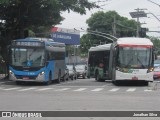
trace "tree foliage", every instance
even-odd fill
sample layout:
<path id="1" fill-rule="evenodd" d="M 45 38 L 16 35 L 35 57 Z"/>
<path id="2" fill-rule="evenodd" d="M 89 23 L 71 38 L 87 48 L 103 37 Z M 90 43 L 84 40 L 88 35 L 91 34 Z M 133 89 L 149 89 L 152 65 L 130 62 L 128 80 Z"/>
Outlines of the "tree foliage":
<path id="1" fill-rule="evenodd" d="M 113 25 L 117 26 L 116 27 L 116 37 L 123 37 L 136 36 L 136 28 L 137 24 L 136 21 L 132 20 L 129 20 L 128 18 L 120 16 L 117 12 L 113 11 L 103 12 L 104 11 L 99 11 L 99 12 L 92 14 L 92 15 L 86 22 L 88 25 L 89 26 L 88 31 L 95 31 L 100 32 L 113 35 Z M 102 44 L 106 43 L 110 43 L 112 41 L 108 39 L 101 36 L 99 36 L 93 33 L 89 33 L 87 34 L 82 36 L 81 41 L 81 50 L 83 53 L 87 53 L 88 49 L 85 48 L 90 48 L 90 47 L 95 45 L 98 44 L 102 43 Z M 105 35 L 103 33 L 103 35 L 104 37 Z M 109 37 L 108 35 L 107 37 Z"/>
<path id="2" fill-rule="evenodd" d="M 160 55 L 160 39 L 156 37 L 151 37 L 151 36 L 147 38 L 151 39 L 151 41 L 152 41 L 154 46 L 155 52 L 157 55 Z"/>
<path id="3" fill-rule="evenodd" d="M 0 0 L 0 20 L 5 20 L 5 24 L 4 25 L 5 29 L 12 30 L 16 30 L 20 32 L 26 29 L 30 29 L 33 27 L 46 26 L 50 26 L 58 24 L 63 20 L 60 14 L 61 14 L 62 11 L 66 11 L 67 10 L 69 12 L 71 10 L 75 12 L 77 12 L 81 14 L 85 14 L 86 12 L 86 8 L 90 9 L 94 7 L 96 7 L 97 6 L 93 3 L 88 2 L 88 0 Z M 18 37 L 22 37 L 21 35 Z"/>

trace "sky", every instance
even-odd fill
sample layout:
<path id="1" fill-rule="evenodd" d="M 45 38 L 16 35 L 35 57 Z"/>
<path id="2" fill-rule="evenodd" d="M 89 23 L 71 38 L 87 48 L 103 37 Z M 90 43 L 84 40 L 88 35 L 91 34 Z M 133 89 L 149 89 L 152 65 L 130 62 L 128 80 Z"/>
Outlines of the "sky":
<path id="1" fill-rule="evenodd" d="M 135 12 L 137 8 L 141 9 L 145 9 L 145 13 L 153 13 L 151 14 L 147 14 L 147 17 L 141 17 L 140 20 L 141 23 L 146 23 L 141 25 L 141 27 L 144 27 L 149 28 L 149 31 L 160 31 L 160 21 L 155 18 L 152 14 L 154 14 L 159 20 L 160 18 L 160 0 L 151 0 L 153 2 L 149 2 L 151 1 L 149 0 L 88 0 L 93 2 L 97 1 L 101 1 L 99 2 L 95 2 L 103 8 L 101 9 L 93 9 L 89 11 L 87 9 L 87 11 L 86 15 L 81 15 L 71 11 L 69 14 L 67 11 L 62 13 L 62 15 L 65 19 L 66 20 L 62 21 L 60 25 L 57 25 L 57 27 L 72 29 L 76 28 L 77 29 L 82 29 L 80 28 L 87 29 L 87 27 L 86 20 L 91 17 L 91 15 L 95 13 L 95 12 L 102 11 L 106 12 L 112 10 L 116 11 L 118 14 L 129 19 L 133 19 L 136 20 L 136 19 L 131 17 L 129 13 L 131 12 Z M 151 36 L 153 36 L 160 37 L 160 33 L 152 32 L 150 32 L 146 33 Z M 154 4 L 155 3 L 159 4 L 158 5 Z M 82 32 L 81 35 L 83 34 Z"/>

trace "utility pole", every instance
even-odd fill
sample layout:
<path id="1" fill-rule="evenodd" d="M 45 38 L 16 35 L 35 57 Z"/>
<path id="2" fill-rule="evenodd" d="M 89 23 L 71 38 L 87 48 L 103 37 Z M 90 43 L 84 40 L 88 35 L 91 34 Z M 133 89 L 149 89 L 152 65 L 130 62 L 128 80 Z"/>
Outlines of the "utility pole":
<path id="1" fill-rule="evenodd" d="M 139 25 L 140 21 L 139 23 L 139 17 L 137 17 L 137 29 L 136 34 L 138 38 L 139 36 L 140 24 Z M 138 7 L 137 9 L 135 9 L 139 14 L 139 10 L 140 10 Z"/>
<path id="2" fill-rule="evenodd" d="M 113 32 L 113 36 L 115 36 L 115 38 L 117 34 L 116 31 L 116 16 L 114 16 L 114 20 L 112 26 Z"/>

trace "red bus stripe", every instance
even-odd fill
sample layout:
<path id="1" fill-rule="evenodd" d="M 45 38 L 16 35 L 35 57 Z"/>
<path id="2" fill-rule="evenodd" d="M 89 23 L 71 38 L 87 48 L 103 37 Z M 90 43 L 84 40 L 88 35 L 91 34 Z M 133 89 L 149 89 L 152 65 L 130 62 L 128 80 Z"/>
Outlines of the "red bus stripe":
<path id="1" fill-rule="evenodd" d="M 134 47 L 147 48 L 152 48 L 154 46 L 150 45 L 139 45 L 127 44 L 118 44 L 118 46 L 123 47 Z"/>

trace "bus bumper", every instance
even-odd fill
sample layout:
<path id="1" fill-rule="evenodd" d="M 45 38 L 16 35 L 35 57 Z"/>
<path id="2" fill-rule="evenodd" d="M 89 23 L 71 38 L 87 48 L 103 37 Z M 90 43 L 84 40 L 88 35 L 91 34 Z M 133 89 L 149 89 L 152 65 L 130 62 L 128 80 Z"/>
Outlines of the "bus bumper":
<path id="1" fill-rule="evenodd" d="M 23 76 L 23 77 L 19 75 L 16 75 L 12 73 L 9 73 L 9 80 L 14 81 L 18 81 L 31 82 L 45 82 L 45 78 L 44 80 L 45 75 L 44 74 L 42 75 L 39 74 L 38 76 Z"/>
<path id="2" fill-rule="evenodd" d="M 115 80 L 135 80 L 136 82 L 136 80 L 140 81 L 144 81 L 153 82 L 153 73 L 151 72 L 144 75 L 138 74 L 133 74 L 125 73 L 121 74 L 121 72 L 117 71 L 116 74 Z"/>

